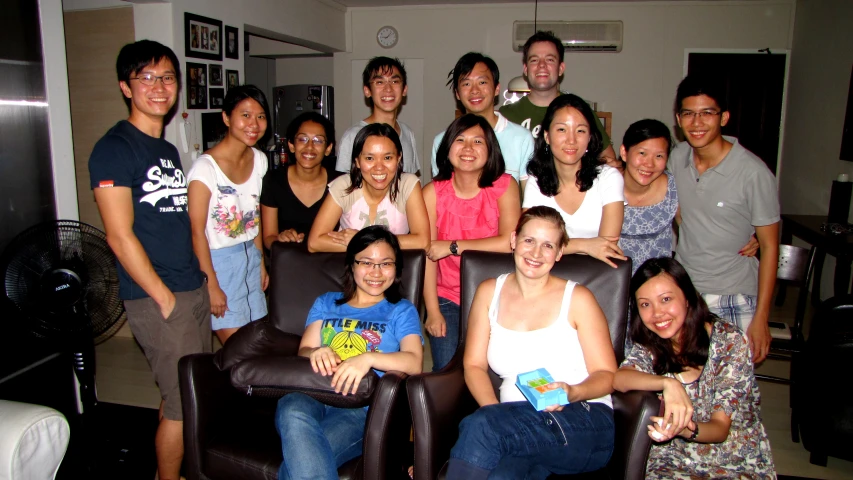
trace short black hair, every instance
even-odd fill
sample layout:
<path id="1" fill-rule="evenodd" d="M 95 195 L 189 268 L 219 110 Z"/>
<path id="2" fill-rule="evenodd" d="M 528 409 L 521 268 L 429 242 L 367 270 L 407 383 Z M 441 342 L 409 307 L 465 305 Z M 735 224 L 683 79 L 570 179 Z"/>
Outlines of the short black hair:
<path id="1" fill-rule="evenodd" d="M 672 139 L 669 128 L 663 122 L 653 119 L 644 119 L 633 123 L 629 127 L 624 134 L 622 145 L 627 152 L 632 147 L 649 139 L 662 138 L 666 141 L 668 154 L 672 149 Z"/>
<path id="2" fill-rule="evenodd" d="M 559 180 L 550 147 L 545 140 L 545 134 L 549 129 L 557 111 L 563 108 L 572 107 L 579 111 L 583 116 L 588 124 L 590 137 L 587 149 L 581 159 L 581 164 L 576 174 L 576 184 L 581 192 L 585 192 L 591 188 L 598 175 L 600 163 L 598 159 L 604 145 L 602 136 L 597 127 L 597 117 L 588 103 L 576 95 L 572 94 L 563 94 L 554 99 L 548 107 L 542 122 L 539 136 L 535 139 L 535 148 L 533 156 L 527 166 L 527 172 L 537 178 L 537 183 L 542 194 L 549 197 L 553 197 L 559 193 Z"/>
<path id="3" fill-rule="evenodd" d="M 394 282 L 384 293 L 386 300 L 393 304 L 398 303 L 402 298 L 401 284 L 404 261 L 398 238 L 383 225 L 374 225 L 363 228 L 353 236 L 347 246 L 345 257 L 345 268 L 342 277 L 343 296 L 334 303 L 342 305 L 354 298 L 357 288 L 353 271 L 356 255 L 376 243 L 383 242 L 388 244 L 394 252 L 396 271 Z"/>
<path id="4" fill-rule="evenodd" d="M 446 85 L 450 86 L 453 92 L 457 94 L 458 88 L 459 80 L 469 74 L 475 67 L 479 63 L 484 63 L 491 72 L 495 85 L 499 84 L 499 70 L 497 65 L 494 60 L 489 57 L 477 52 L 469 52 L 462 56 L 457 62 L 453 69 L 448 74 L 448 81 Z"/>
<path id="5" fill-rule="evenodd" d="M 230 116 L 236 106 L 245 99 L 253 99 L 261 106 L 267 119 L 268 127 L 261 138 L 257 141 L 256 145 L 265 145 L 271 131 L 271 127 L 273 123 L 270 114 L 269 105 L 265 95 L 256 85 L 245 84 L 230 88 L 224 98 L 222 110 L 226 115 Z"/>
<path id="6" fill-rule="evenodd" d="M 158 42 L 150 40 L 140 40 L 123 46 L 118 55 L 116 62 L 116 71 L 119 82 L 124 82 L 129 84 L 131 77 L 136 75 L 140 71 L 149 65 L 156 64 L 164 59 L 168 59 L 172 63 L 177 80 L 178 87 L 180 90 L 181 80 L 181 73 L 180 64 L 174 52 L 168 47 Z M 123 95 L 126 105 L 130 108 L 131 100 Z"/>
<path id="7" fill-rule="evenodd" d="M 683 100 L 690 97 L 704 95 L 715 101 L 722 112 L 728 111 L 728 107 L 726 97 L 726 92 L 721 81 L 715 79 L 697 75 L 687 75 L 680 83 L 677 89 L 675 104 L 675 112 L 678 116 L 682 107 Z"/>
<path id="8" fill-rule="evenodd" d="M 488 151 L 488 158 L 478 181 L 478 187 L 483 188 L 491 187 L 496 180 L 505 172 L 505 162 L 496 136 L 489 122 L 481 116 L 473 114 L 465 114 L 454 120 L 446 130 L 437 150 L 436 157 L 436 165 L 438 169 L 438 174 L 432 178 L 436 180 L 450 180 L 453 172 L 453 167 L 449 159 L 449 154 L 453 141 L 466 130 L 479 125 L 483 130 Z"/>
<path id="9" fill-rule="evenodd" d="M 400 178 L 401 178 L 403 171 L 402 145 L 399 136 L 394 128 L 384 123 L 374 123 L 366 126 L 361 129 L 356 136 L 353 144 L 350 174 L 351 185 L 345 191 L 346 195 L 362 187 L 363 181 L 361 171 L 355 161 L 362 152 L 364 145 L 369 137 L 376 136 L 389 138 L 395 146 L 400 157 L 395 174 L 395 178 L 391 182 L 389 193 L 390 200 L 394 202 L 399 191 Z"/>
<path id="10" fill-rule="evenodd" d="M 303 124 L 307 122 L 312 122 L 318 124 L 323 127 L 327 142 L 327 147 L 330 146 L 334 147 L 335 143 L 335 131 L 333 123 L 326 117 L 314 111 L 306 111 L 297 116 L 289 123 L 285 133 L 287 142 L 291 143 L 295 143 L 295 138 Z M 295 155 L 288 155 L 288 164 L 291 165 L 295 164 Z M 325 148 L 321 150 L 325 153 Z"/>
<path id="11" fill-rule="evenodd" d="M 559 63 L 563 63 L 564 61 L 565 49 L 561 39 L 556 36 L 552 31 L 543 31 L 539 30 L 527 40 L 523 47 L 523 63 L 526 64 L 528 58 L 529 50 L 534 43 L 545 42 L 553 43 L 558 53 Z"/>
<path id="12" fill-rule="evenodd" d="M 369 88 L 372 79 L 377 76 L 392 72 L 396 66 L 402 78 L 403 87 L 407 86 L 407 74 L 404 66 L 400 60 L 395 57 L 378 56 L 372 58 L 364 68 L 362 75 L 363 86 Z"/>

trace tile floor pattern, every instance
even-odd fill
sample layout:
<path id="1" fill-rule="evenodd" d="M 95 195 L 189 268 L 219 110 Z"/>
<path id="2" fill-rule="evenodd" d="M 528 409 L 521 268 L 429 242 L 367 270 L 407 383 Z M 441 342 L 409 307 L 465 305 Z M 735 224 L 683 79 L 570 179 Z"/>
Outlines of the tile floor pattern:
<path id="1" fill-rule="evenodd" d="M 96 347 L 97 367 L 97 390 L 100 401 L 133 406 L 155 408 L 159 407 L 159 394 L 146 360 L 135 341 L 125 337 L 115 337 Z M 853 462 L 829 457 L 827 468 L 809 464 L 809 454 L 802 445 L 791 441 L 788 386 L 766 382 L 760 382 L 763 421 L 771 442 L 777 474 L 817 479 L 853 480 Z M 796 289 L 790 289 L 786 303 L 781 307 L 775 307 L 771 315 L 771 320 L 793 323 L 793 315 L 796 298 Z M 787 376 L 788 362 L 768 360 L 757 371 L 778 376 Z M 429 352 L 429 342 L 425 341 L 425 360 L 424 371 L 430 371 L 432 364 Z M 806 314 L 807 322 L 811 315 L 810 311 Z"/>

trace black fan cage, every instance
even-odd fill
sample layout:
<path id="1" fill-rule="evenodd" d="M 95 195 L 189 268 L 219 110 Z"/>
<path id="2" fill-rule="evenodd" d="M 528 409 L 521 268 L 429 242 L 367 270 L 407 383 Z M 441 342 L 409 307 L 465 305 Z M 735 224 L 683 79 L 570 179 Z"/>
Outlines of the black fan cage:
<path id="1" fill-rule="evenodd" d="M 72 220 L 60 220 L 42 223 L 26 230 L 13 239 L 0 258 L 0 270 L 4 279 L 5 295 L 19 314 L 11 316 L 13 322 L 23 322 L 23 328 L 40 337 L 57 340 L 84 336 L 103 340 L 117 331 L 124 313 L 123 304 L 119 297 L 119 284 L 115 256 L 107 243 L 105 233 L 90 225 Z M 70 282 L 60 282 L 56 288 L 56 278 L 70 278 Z"/>

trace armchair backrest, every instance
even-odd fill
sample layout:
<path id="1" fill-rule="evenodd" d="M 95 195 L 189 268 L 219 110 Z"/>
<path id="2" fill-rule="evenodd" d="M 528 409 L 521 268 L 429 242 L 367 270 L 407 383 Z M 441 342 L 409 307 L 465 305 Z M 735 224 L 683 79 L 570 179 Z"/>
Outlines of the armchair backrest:
<path id="1" fill-rule="evenodd" d="M 341 277 L 344 270 L 345 253 L 309 253 L 305 244 L 274 242 L 271 249 L 271 256 L 269 294 L 269 319 L 280 330 L 302 336 L 309 311 L 317 297 L 329 291 L 342 291 Z M 425 254 L 423 250 L 403 250 L 404 265 L 402 283 L 403 296 L 420 309 L 422 298 Z"/>
<path id="2" fill-rule="evenodd" d="M 556 276 L 574 281 L 588 288 L 593 294 L 606 316 L 612 343 L 618 364 L 624 359 L 624 346 L 628 316 L 631 261 L 612 260 L 617 264 L 617 268 L 613 268 L 597 259 L 584 255 L 564 255 L 560 261 L 556 263 L 551 273 Z M 467 331 L 467 321 L 474 295 L 479 284 L 489 278 L 495 278 L 502 274 L 514 271 L 514 263 L 512 254 L 475 251 L 467 251 L 463 253 L 461 265 L 461 291 L 460 338 L 464 341 Z"/>

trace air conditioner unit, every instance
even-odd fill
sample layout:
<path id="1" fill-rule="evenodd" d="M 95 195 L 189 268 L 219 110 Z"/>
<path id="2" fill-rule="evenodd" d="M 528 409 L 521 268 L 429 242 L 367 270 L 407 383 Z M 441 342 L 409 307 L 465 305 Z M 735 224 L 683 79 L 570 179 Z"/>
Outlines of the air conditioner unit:
<path id="1" fill-rule="evenodd" d="M 513 21 L 513 49 L 521 52 L 528 38 L 534 34 L 536 30 L 553 32 L 557 37 L 561 39 L 566 52 L 620 52 L 622 48 L 623 30 L 623 21 L 555 21 L 549 22 Z"/>

